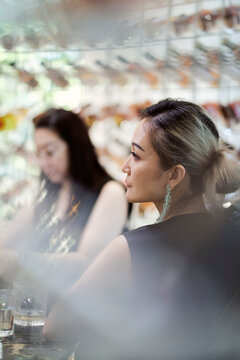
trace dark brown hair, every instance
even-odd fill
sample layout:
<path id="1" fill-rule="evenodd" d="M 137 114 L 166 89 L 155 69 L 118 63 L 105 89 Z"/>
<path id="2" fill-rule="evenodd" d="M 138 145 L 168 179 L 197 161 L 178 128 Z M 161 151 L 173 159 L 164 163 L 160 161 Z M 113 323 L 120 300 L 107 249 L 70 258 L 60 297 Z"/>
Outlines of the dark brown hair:
<path id="1" fill-rule="evenodd" d="M 88 133 L 88 130 L 83 120 L 76 113 L 62 109 L 56 109 L 52 108 L 36 117 L 35 117 L 33 121 L 36 129 L 41 128 L 46 128 L 53 131 L 62 139 L 67 143 L 69 149 L 70 163 L 70 174 L 72 178 L 76 183 L 80 183 L 86 187 L 91 189 L 98 190 L 110 177 L 105 170 L 100 164 L 97 158 L 94 147 L 90 140 Z"/>

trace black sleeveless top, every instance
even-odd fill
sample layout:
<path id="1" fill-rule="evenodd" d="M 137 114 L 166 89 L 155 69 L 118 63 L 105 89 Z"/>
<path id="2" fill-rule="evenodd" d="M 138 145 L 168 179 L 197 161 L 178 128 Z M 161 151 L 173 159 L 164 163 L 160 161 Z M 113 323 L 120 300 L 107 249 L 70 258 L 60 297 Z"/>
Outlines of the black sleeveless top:
<path id="1" fill-rule="evenodd" d="M 71 197 L 71 201 L 64 219 L 58 219 L 55 215 L 55 209 L 58 192 L 54 189 L 48 193 L 44 191 L 44 186 L 39 199 L 35 211 L 33 226 L 28 230 L 29 238 L 26 242 L 28 251 L 29 250 L 45 253 L 67 253 L 71 251 L 76 251 L 78 244 L 87 222 L 95 204 L 103 186 L 111 179 L 104 179 L 104 181 L 96 190 L 89 189 L 79 183 L 74 183 Z"/>
<path id="2" fill-rule="evenodd" d="M 56 202 L 49 201 L 49 207 L 44 204 L 43 209 L 35 214 L 34 228 L 33 232 L 35 236 L 32 239 L 31 244 L 32 250 L 44 253 L 66 253 L 70 251 L 75 251 L 78 245 L 79 240 L 99 194 L 99 191 L 92 191 L 80 184 L 76 184 L 75 187 L 75 196 L 71 200 L 67 213 L 63 219 L 60 219 L 55 216 L 55 210 Z M 46 199 L 42 200 L 47 203 Z"/>
<path id="3" fill-rule="evenodd" d="M 139 360 L 142 354 L 149 359 L 184 359 L 199 360 L 226 359 L 240 359 L 240 227 L 216 222 L 211 214 L 188 214 L 176 216 L 162 223 L 144 226 L 124 234 L 129 246 L 132 266 L 134 310 L 138 318 L 138 326 L 148 330 L 139 333 Z"/>

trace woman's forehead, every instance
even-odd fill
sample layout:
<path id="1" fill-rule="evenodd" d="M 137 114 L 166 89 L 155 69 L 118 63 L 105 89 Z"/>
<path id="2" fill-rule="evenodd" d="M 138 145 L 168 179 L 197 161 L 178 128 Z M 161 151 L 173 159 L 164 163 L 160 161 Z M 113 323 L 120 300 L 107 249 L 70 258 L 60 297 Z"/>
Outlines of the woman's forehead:
<path id="1" fill-rule="evenodd" d="M 146 136 L 147 135 L 146 132 L 146 127 L 144 125 L 145 121 L 143 120 L 141 120 L 138 124 L 136 128 L 134 133 L 134 137 L 138 137 L 141 138 Z"/>
<path id="2" fill-rule="evenodd" d="M 37 144 L 41 144 L 46 145 L 50 143 L 56 143 L 61 142 L 61 140 L 59 136 L 53 131 L 49 130 L 51 129 L 40 128 L 35 131 L 35 140 Z"/>
<path id="3" fill-rule="evenodd" d="M 146 120 L 144 119 L 140 121 L 135 130 L 134 135 L 132 141 L 134 143 L 136 143 L 142 147 L 146 153 L 152 152 L 155 151 L 152 145 L 149 133 L 148 128 L 146 125 Z"/>

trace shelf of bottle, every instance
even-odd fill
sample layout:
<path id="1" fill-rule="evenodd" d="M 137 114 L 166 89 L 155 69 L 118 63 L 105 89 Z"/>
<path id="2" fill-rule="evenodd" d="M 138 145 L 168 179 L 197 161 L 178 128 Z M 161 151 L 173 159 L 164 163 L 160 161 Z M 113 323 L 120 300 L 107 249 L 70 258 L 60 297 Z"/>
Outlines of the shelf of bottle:
<path id="1" fill-rule="evenodd" d="M 216 90 L 214 91 L 233 89 L 239 90 L 240 88 L 240 83 L 238 84 L 219 84 L 216 86 L 212 86 L 207 84 L 205 85 L 197 85 L 198 79 L 196 79 L 196 83 L 188 86 L 184 87 L 180 85 L 164 86 L 158 86 L 156 89 L 157 90 L 179 90 L 179 89 L 188 91 L 189 90 L 195 89 L 196 91 L 205 90 Z M 155 90 L 154 87 L 152 90 L 154 91 Z"/>
<path id="2" fill-rule="evenodd" d="M 156 46 L 164 44 L 171 42 L 186 40 L 195 40 L 208 37 L 210 38 L 219 37 L 230 36 L 234 34 L 240 34 L 240 29 L 238 30 L 211 32 L 206 33 L 206 32 L 197 33 L 193 35 L 185 35 L 179 36 L 169 35 L 168 38 L 150 39 L 136 39 L 136 41 L 127 41 L 120 43 L 110 43 L 106 44 L 98 42 L 93 45 L 83 45 L 79 47 L 65 48 L 53 48 L 37 49 L 17 48 L 8 50 L 4 49 L 5 48 L 0 49 L 0 53 L 13 53 L 17 54 L 26 53 L 40 53 L 69 52 L 69 53 L 73 52 L 99 51 L 105 51 L 123 49 L 139 48 L 151 46 Z"/>
<path id="3" fill-rule="evenodd" d="M 135 10 L 140 10 L 142 9 L 147 10 L 151 10 L 164 9 L 168 8 L 175 9 L 173 8 L 189 5 L 194 5 L 199 6 L 199 1 L 197 0 L 182 0 L 178 2 L 176 1 L 164 1 L 160 2 L 159 0 L 159 4 L 154 4 L 154 2 L 153 2 L 149 4 L 149 1 L 147 0 L 143 6 L 136 6 Z M 210 1 L 212 0 L 208 0 Z"/>
<path id="4" fill-rule="evenodd" d="M 197 5 L 198 3 L 198 1 L 196 0 L 191 0 L 189 1 L 185 0 L 184 2 L 184 0 L 179 2 L 175 2 L 169 3 L 171 2 L 167 1 L 160 3 L 157 5 L 152 4 L 152 5 L 147 4 L 147 2 L 145 3 L 144 10 L 154 10 L 168 8 L 172 8 L 189 5 Z"/>

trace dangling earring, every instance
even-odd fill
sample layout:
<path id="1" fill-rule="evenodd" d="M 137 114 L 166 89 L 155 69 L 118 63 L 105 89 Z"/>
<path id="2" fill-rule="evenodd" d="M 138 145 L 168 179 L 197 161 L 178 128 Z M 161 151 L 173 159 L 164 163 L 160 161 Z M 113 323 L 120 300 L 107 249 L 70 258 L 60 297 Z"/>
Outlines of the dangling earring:
<path id="1" fill-rule="evenodd" d="M 160 215 L 157 219 L 155 223 L 158 223 L 163 222 L 163 221 L 168 210 L 171 202 L 171 187 L 168 183 L 167 185 L 167 192 L 164 200 L 163 209 Z"/>

